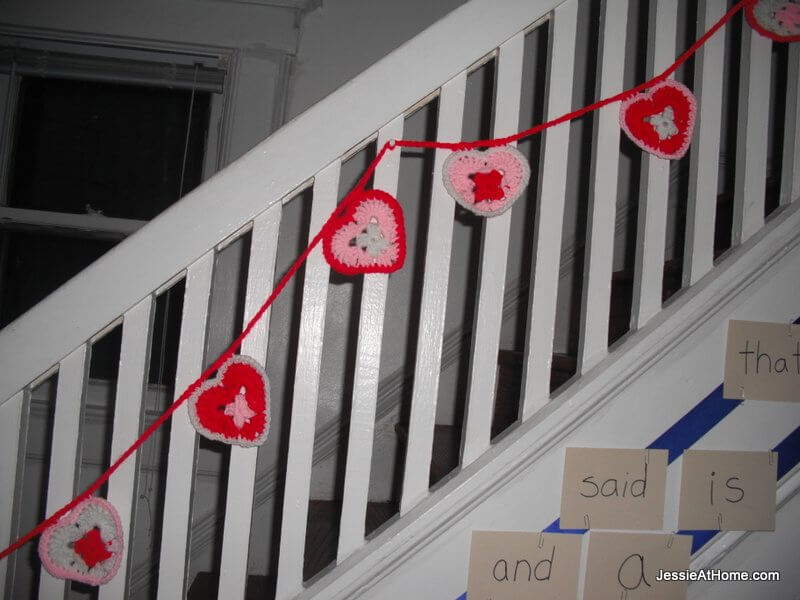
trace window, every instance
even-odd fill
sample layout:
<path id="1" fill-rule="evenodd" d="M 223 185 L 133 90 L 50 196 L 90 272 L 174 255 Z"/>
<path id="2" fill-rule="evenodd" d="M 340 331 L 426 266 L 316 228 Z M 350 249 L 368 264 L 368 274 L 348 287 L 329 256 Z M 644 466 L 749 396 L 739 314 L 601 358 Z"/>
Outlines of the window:
<path id="1" fill-rule="evenodd" d="M 121 83 L 104 71 L 102 77 L 78 78 L 22 73 L 10 78 L 9 98 L 14 90 L 15 102 L 6 102 L 5 136 L 8 140 L 0 215 L 0 328 L 6 325 L 201 182 L 213 90 L 209 90 L 207 68 L 202 73 L 206 86 L 197 86 L 198 72 L 184 69 L 182 85 L 142 85 L 141 67 L 136 78 L 130 77 L 131 64 L 119 62 Z M 103 61 L 103 69 L 109 70 L 108 61 Z M 61 75 L 51 64 L 50 72 Z"/>

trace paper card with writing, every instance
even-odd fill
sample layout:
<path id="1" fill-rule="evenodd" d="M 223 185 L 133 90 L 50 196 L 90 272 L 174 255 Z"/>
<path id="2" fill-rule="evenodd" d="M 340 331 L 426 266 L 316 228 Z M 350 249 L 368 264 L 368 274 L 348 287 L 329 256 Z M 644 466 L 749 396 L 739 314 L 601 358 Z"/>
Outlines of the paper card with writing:
<path id="1" fill-rule="evenodd" d="M 662 571 L 684 571 L 689 568 L 692 537 L 683 535 L 606 532 L 590 532 L 583 600 L 685 600 L 689 581 L 664 580 Z"/>
<path id="2" fill-rule="evenodd" d="M 467 594 L 468 600 L 517 600 L 521 598 L 535 598 L 539 600 L 574 600 L 577 595 L 577 585 L 580 567 L 581 535 L 520 532 L 506 532 L 474 531 L 472 535 Z"/>
<path id="3" fill-rule="evenodd" d="M 683 455 L 679 515 L 679 528 L 694 530 L 758 530 L 773 531 L 775 523 L 777 472 L 777 452 L 755 452 L 688 450 Z"/>
<path id="4" fill-rule="evenodd" d="M 592 448 L 567 448 L 562 491 L 560 526 L 567 529 L 661 529 L 663 524 L 666 473 L 668 454 L 666 450 L 615 449 Z"/>
<path id="5" fill-rule="evenodd" d="M 764 400 L 800 402 L 800 326 L 788 324 L 730 320 L 729 324 L 726 351 L 723 394 L 725 398 L 749 400 Z"/>

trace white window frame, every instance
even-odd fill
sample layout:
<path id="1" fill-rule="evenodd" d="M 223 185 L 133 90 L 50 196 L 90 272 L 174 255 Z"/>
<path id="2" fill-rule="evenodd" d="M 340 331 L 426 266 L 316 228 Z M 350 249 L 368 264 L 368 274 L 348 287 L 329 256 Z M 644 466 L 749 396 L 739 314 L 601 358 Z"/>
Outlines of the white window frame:
<path id="1" fill-rule="evenodd" d="M 126 237 L 145 225 L 148 221 L 107 217 L 100 214 L 75 214 L 8 207 L 8 179 L 18 105 L 20 83 L 23 76 L 37 74 L 74 79 L 185 88 L 211 92 L 208 128 L 201 175 L 203 182 L 223 166 L 230 126 L 231 75 L 235 74 L 238 53 L 235 49 L 160 42 L 154 43 L 111 36 L 59 33 L 29 28 L 5 28 L 0 26 L 0 143 L 0 226 L 119 239 Z M 223 72 L 221 83 L 215 76 L 189 79 L 187 72 L 194 75 L 212 71 Z"/>

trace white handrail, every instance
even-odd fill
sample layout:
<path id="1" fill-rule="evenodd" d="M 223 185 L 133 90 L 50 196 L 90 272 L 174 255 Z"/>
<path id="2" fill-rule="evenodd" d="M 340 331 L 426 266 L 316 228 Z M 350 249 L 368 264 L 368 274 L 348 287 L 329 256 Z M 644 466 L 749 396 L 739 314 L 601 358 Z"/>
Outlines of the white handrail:
<path id="1" fill-rule="evenodd" d="M 283 199 L 327 165 L 435 89 L 520 30 L 560 4 L 561 0 L 473 0 L 448 15 L 272 135 L 93 264 L 0 332 L 0 364 L 5 372 L 0 382 L 0 404 L 46 370 L 219 243 L 243 227 L 268 206 Z M 29 344 L 46 334 L 48 344 Z"/>

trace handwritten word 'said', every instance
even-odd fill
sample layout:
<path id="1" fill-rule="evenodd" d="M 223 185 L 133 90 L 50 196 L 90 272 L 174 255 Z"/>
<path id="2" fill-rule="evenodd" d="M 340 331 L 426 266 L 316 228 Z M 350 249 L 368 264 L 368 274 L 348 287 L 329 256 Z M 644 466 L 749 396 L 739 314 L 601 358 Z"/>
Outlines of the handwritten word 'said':
<path id="1" fill-rule="evenodd" d="M 623 598 L 627 600 L 685 600 L 688 581 L 658 581 L 658 574 L 664 571 L 688 570 L 691 550 L 691 537 L 682 535 L 602 532 L 590 532 L 583 600 L 603 600 Z"/>
<path id="2" fill-rule="evenodd" d="M 661 450 L 579 448 L 568 448 L 566 452 L 560 520 L 561 527 L 569 529 L 615 528 L 620 529 L 662 529 L 663 518 L 668 451 Z"/>
<path id="3" fill-rule="evenodd" d="M 687 450 L 683 456 L 679 516 L 679 528 L 691 530 L 774 530 L 777 477 L 777 454 L 773 452 L 754 452 Z"/>
<path id="4" fill-rule="evenodd" d="M 580 565 L 581 535 L 516 532 L 475 531 L 472 535 L 467 596 L 471 599 L 514 600 L 521 598 L 536 598 L 540 600 L 559 600 L 565 598 L 576 598 Z"/>

